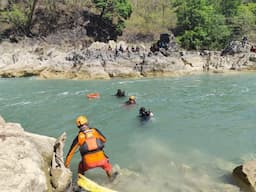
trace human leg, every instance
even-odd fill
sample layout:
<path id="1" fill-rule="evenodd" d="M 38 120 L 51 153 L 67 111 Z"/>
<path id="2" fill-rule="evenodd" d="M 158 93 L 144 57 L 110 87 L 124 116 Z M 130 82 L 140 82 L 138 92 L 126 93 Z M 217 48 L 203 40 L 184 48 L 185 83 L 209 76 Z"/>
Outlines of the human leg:
<path id="1" fill-rule="evenodd" d="M 112 167 L 112 165 L 110 163 L 108 158 L 106 158 L 102 166 L 101 166 L 105 171 L 108 177 L 111 182 L 115 179 L 118 174 L 118 172 L 113 172 Z"/>
<path id="2" fill-rule="evenodd" d="M 87 171 L 89 169 L 86 165 L 86 163 L 85 165 L 83 161 L 80 161 L 79 165 L 78 166 L 78 173 L 82 174 L 83 175 L 85 171 Z"/>

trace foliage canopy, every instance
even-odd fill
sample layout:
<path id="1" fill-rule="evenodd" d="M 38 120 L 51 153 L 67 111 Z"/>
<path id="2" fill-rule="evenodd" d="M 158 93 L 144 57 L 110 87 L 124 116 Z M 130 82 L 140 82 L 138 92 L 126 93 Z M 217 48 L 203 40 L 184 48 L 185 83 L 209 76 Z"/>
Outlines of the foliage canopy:
<path id="1" fill-rule="evenodd" d="M 104 19 L 107 19 L 113 22 L 116 26 L 117 31 L 118 31 L 120 34 L 125 26 L 123 22 L 131 16 L 132 12 L 132 7 L 128 0 L 93 0 L 92 1 L 95 5 L 95 6 L 100 12 L 100 17 Z"/>
<path id="2" fill-rule="evenodd" d="M 78 22 L 80 27 L 82 26 L 76 18 L 84 18 L 82 22 L 87 23 L 85 27 L 88 36 L 92 35 L 95 40 L 104 40 L 115 39 L 125 31 L 125 38 L 131 38 L 128 40 L 138 40 L 135 38 L 140 37 L 152 42 L 160 33 L 173 32 L 181 46 L 187 49 L 219 49 L 223 47 L 226 42 L 233 40 L 241 40 L 243 36 L 247 36 L 250 41 L 256 40 L 256 36 L 255 32 L 256 26 L 256 0 L 157 0 L 60 0 L 5 0 L 9 5 L 4 8 L 0 7 L 0 26 L 4 23 L 12 24 L 13 28 L 11 32 L 28 35 L 38 29 L 46 30 L 53 29 L 46 32 L 48 34 L 58 28 L 67 26 L 76 27 Z M 64 25 L 65 20 L 68 24 Z M 0 33 L 4 31 L 0 29 Z"/>

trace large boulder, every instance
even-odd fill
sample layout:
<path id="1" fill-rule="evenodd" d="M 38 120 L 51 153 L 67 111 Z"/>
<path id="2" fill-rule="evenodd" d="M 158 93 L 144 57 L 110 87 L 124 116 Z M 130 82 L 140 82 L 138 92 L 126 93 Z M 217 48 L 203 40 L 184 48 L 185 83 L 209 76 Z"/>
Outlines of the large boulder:
<path id="1" fill-rule="evenodd" d="M 21 125 L 16 123 L 6 123 L 1 116 L 0 131 L 0 150 L 0 177 L 2 178 L 0 182 L 1 191 L 32 191 L 36 191 L 40 192 L 46 191 L 50 189 L 50 181 L 48 175 L 48 168 L 51 161 L 52 156 L 52 152 L 53 146 L 55 139 L 49 137 L 37 135 L 25 132 Z"/>
<path id="2" fill-rule="evenodd" d="M 63 151 L 64 144 L 66 137 L 64 132 L 57 140 L 53 138 L 34 134 L 24 131 L 20 124 L 14 123 L 6 123 L 4 119 L 0 116 L 0 179 L 1 192 L 22 192 L 20 191 L 32 192 L 36 191 L 39 192 L 52 191 L 56 192 L 65 191 L 70 191 L 71 187 L 72 175 L 71 171 L 64 166 Z"/>
<path id="3" fill-rule="evenodd" d="M 250 51 L 251 46 L 246 41 L 246 43 L 242 41 L 232 41 L 222 50 L 221 54 L 222 56 L 227 55 L 233 55 L 239 53 L 245 53 Z"/>
<path id="4" fill-rule="evenodd" d="M 237 182 L 237 183 L 241 188 L 243 190 L 249 192 L 256 192 L 256 160 L 252 160 L 254 161 L 249 161 L 245 163 L 244 164 L 239 166 L 234 169 L 232 174 Z"/>

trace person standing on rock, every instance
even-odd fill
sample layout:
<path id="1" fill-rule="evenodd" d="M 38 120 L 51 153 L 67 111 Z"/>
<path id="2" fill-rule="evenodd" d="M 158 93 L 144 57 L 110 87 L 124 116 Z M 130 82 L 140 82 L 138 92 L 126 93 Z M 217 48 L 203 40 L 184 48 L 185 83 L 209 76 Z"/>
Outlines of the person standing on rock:
<path id="1" fill-rule="evenodd" d="M 86 116 L 79 116 L 76 120 L 76 124 L 79 130 L 78 134 L 74 140 L 66 157 L 65 165 L 68 169 L 69 168 L 71 160 L 74 154 L 78 148 L 79 148 L 82 159 L 79 164 L 78 169 L 78 173 L 82 174 L 83 175 L 85 171 L 98 167 L 100 167 L 105 170 L 106 173 L 110 180 L 111 181 L 116 177 L 117 173 L 117 172 L 113 173 L 112 170 L 112 166 L 109 162 L 108 158 L 105 154 L 103 150 L 106 139 L 104 136 L 98 129 L 89 127 L 88 120 Z"/>

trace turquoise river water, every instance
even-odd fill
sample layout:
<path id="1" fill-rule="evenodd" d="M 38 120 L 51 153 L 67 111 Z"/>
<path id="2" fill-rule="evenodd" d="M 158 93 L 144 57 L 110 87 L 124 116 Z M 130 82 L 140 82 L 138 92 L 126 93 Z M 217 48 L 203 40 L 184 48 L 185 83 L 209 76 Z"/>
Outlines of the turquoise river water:
<path id="1" fill-rule="evenodd" d="M 256 73 L 243 73 L 232 75 L 200 75 L 183 77 L 138 79 L 91 80 L 87 81 L 73 80 L 38 80 L 34 78 L 10 79 L 0 79 L 0 113 L 7 122 L 19 122 L 26 131 L 58 138 L 64 131 L 68 134 L 65 149 L 66 154 L 72 141 L 78 131 L 74 123 L 76 116 L 83 114 L 87 116 L 91 126 L 96 127 L 102 131 L 108 140 L 105 147 L 105 151 L 114 167 L 120 167 L 122 173 L 117 181 L 110 186 L 114 189 L 124 192 L 167 192 L 230 191 L 239 191 L 234 182 L 231 175 L 233 169 L 246 161 L 255 159 L 256 136 Z M 125 90 L 127 94 L 136 96 L 137 105 L 129 108 L 122 106 L 127 98 L 117 98 L 113 96 L 118 88 Z M 88 177 L 102 184 L 107 180 L 105 173 L 100 168 L 86 172 Z M 138 110 L 143 106 L 153 111 L 154 117 L 145 123 L 138 118 Z M 79 152 L 73 156 L 71 167 L 75 175 L 80 157 Z M 88 100 L 86 94 L 99 91 L 101 98 Z"/>

